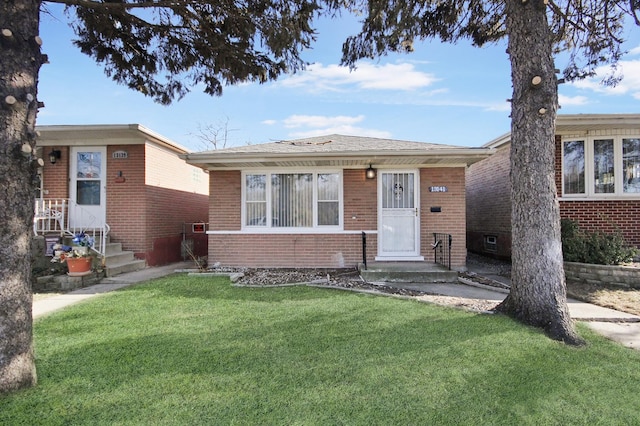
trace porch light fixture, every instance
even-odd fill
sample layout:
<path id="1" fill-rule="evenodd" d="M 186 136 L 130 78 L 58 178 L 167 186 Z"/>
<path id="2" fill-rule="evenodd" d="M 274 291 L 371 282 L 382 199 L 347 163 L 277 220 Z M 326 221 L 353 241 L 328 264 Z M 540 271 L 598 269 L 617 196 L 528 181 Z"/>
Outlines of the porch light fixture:
<path id="1" fill-rule="evenodd" d="M 365 175 L 367 179 L 372 179 L 376 177 L 376 170 L 373 168 L 372 167 L 370 163 L 368 170 L 367 168 L 366 171 Z"/>
<path id="2" fill-rule="evenodd" d="M 61 158 L 61 151 L 59 150 L 52 150 L 49 154 L 49 159 L 51 164 L 55 164 L 57 160 Z"/>

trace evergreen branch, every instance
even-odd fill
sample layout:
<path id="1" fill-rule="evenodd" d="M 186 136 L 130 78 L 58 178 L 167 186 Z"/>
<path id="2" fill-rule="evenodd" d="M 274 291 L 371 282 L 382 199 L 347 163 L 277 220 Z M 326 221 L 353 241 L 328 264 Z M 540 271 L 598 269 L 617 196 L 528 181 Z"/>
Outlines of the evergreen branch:
<path id="1" fill-rule="evenodd" d="M 126 0 L 122 2 L 106 2 L 91 0 L 44 0 L 44 2 L 62 4 L 69 6 L 74 6 L 94 10 L 125 10 L 151 8 L 185 8 L 191 5 L 202 3 L 197 1 L 187 0 L 159 0 L 143 1 L 132 3 L 127 3 Z"/>

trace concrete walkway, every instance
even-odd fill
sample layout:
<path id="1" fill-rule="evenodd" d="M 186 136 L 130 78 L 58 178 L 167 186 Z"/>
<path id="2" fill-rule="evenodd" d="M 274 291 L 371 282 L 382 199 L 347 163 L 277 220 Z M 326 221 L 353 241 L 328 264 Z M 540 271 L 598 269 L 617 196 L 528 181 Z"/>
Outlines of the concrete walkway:
<path id="1" fill-rule="evenodd" d="M 640 317 L 638 316 L 568 298 L 568 303 L 569 311 L 573 320 L 584 322 L 592 329 L 602 335 L 627 347 L 640 350 Z M 480 288 L 475 294 L 474 298 L 480 298 L 490 300 L 502 300 L 506 297 L 507 291 L 501 292 L 489 287 L 479 286 Z M 481 266 L 478 267 L 470 266 L 469 271 L 505 284 L 510 284 L 509 278 L 497 275 L 490 268 L 485 269 Z"/>
<path id="2" fill-rule="evenodd" d="M 72 291 L 68 293 L 39 300 L 33 303 L 33 315 L 34 319 L 90 298 L 137 283 L 161 277 L 193 267 L 193 262 L 183 262 L 157 267 L 151 267 L 141 270 L 103 279 L 99 284 Z M 640 350 L 640 317 L 638 316 L 574 300 L 569 298 L 568 303 L 571 317 L 577 321 L 583 321 L 592 329 L 610 339 L 634 349 Z M 470 285 L 462 284 L 429 284 L 429 291 L 435 293 L 448 296 L 501 301 L 506 297 L 507 291 L 491 287 L 474 284 Z M 493 271 L 470 268 L 470 272 L 508 284 L 509 280 L 504 277 L 493 275 Z M 404 285 L 403 288 L 411 288 L 411 285 Z M 424 285 L 418 288 L 424 289 Z"/>
<path id="3" fill-rule="evenodd" d="M 156 267 L 148 267 L 144 269 L 128 273 L 124 273 L 113 277 L 105 278 L 98 284 L 75 290 L 68 293 L 50 297 L 39 300 L 33 302 L 32 314 L 34 319 L 38 318 L 44 315 L 93 297 L 138 283 L 172 274 L 177 270 L 194 267 L 192 262 L 182 262 Z"/>

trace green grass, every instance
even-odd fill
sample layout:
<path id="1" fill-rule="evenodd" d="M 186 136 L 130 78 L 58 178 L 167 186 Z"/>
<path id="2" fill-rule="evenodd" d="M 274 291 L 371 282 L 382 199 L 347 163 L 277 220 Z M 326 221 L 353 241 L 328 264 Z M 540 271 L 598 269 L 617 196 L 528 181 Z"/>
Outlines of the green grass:
<path id="1" fill-rule="evenodd" d="M 589 342 L 588 348 L 569 348 L 502 316 L 480 315 L 401 299 L 303 287 L 256 289 L 231 287 L 225 278 L 208 279 L 172 276 L 106 295 L 35 321 L 35 337 L 39 385 L 35 388 L 0 397 L 0 424 L 5 425 L 164 425 L 178 424 L 353 425 L 461 424 L 476 425 L 616 425 L 640 424 L 640 353 L 609 342 L 580 326 L 580 332 Z"/>

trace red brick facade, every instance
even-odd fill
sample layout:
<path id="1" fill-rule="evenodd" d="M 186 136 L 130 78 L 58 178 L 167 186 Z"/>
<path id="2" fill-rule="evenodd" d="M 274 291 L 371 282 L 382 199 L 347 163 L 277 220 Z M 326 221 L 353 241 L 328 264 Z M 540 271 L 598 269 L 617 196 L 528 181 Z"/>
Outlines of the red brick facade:
<path id="1" fill-rule="evenodd" d="M 621 232 L 627 242 L 640 247 L 640 200 L 609 200 L 576 201 L 565 199 L 560 201 L 560 208 L 561 218 L 571 219 L 577 222 L 581 228 L 588 231 Z M 556 172 L 555 176 L 557 191 L 561 194 L 562 186 L 562 152 L 561 137 L 556 137 Z"/>
<path id="2" fill-rule="evenodd" d="M 348 169 L 343 171 L 343 231 L 327 233 L 241 233 L 241 171 L 210 171 L 210 230 L 214 232 L 209 235 L 209 264 L 220 262 L 223 266 L 266 267 L 326 268 L 354 267 L 362 261 L 362 231 L 367 232 L 367 262 L 374 262 L 377 252 L 378 205 L 376 179 L 367 180 L 362 169 L 354 170 Z M 420 224 L 421 252 L 427 262 L 432 260 L 433 254 L 431 247 L 434 232 L 453 234 L 452 268 L 462 269 L 466 262 L 464 168 L 432 168 L 420 170 L 421 214 Z M 429 193 L 430 186 L 447 186 L 447 192 Z M 437 206 L 441 208 L 441 213 L 431 213 L 430 208 Z"/>
<path id="3" fill-rule="evenodd" d="M 465 205 L 466 201 L 465 190 L 465 168 L 428 168 L 420 170 L 421 214 L 420 226 L 421 232 L 421 253 L 427 261 L 433 259 L 433 251 L 431 246 L 433 242 L 433 233 L 442 233 L 452 235 L 451 260 L 452 269 L 460 269 L 466 265 L 466 243 L 465 222 L 466 218 Z M 430 192 L 429 187 L 447 187 L 447 192 Z M 441 212 L 431 212 L 432 207 L 440 208 Z"/>
<path id="4" fill-rule="evenodd" d="M 511 212 L 509 172 L 510 164 L 510 147 L 502 147 L 492 156 L 469 167 L 466 176 L 467 247 L 471 252 L 482 253 L 498 257 L 509 257 L 511 252 Z M 488 236 L 496 239 L 496 247 L 485 246 L 485 240 Z"/>
<path id="5" fill-rule="evenodd" d="M 107 145 L 106 194 L 106 221 L 110 228 L 110 238 L 112 242 L 121 242 L 124 250 L 134 252 L 137 258 L 146 260 L 148 265 L 153 266 L 182 260 L 181 247 L 183 236 L 183 223 L 205 222 L 208 215 L 208 195 L 186 190 L 178 190 L 161 186 L 148 181 L 147 176 L 153 168 L 162 167 L 162 173 L 172 175 L 171 161 L 177 167 L 185 163 L 174 154 L 165 153 L 163 161 L 159 161 L 157 154 L 149 150 L 149 144 L 137 144 L 133 145 Z M 69 147 L 61 147 L 61 159 L 54 164 L 46 163 L 43 172 L 43 186 L 47 192 L 44 198 L 69 198 Z M 206 235 L 188 235 L 194 242 L 197 256 L 206 256 Z M 127 151 L 127 158 L 113 158 L 113 151 Z"/>
<path id="6" fill-rule="evenodd" d="M 498 148 L 498 152 L 491 157 L 469 167 L 467 174 L 467 227 L 468 247 L 470 251 L 500 257 L 511 257 L 511 220 L 509 164 L 510 144 Z M 561 218 L 567 218 L 578 222 L 581 228 L 590 231 L 600 230 L 607 232 L 621 231 L 627 242 L 640 247 L 640 200 L 620 200 L 572 200 L 565 198 L 559 201 Z M 555 173 L 556 187 L 560 197 L 562 193 L 562 138 L 556 135 Z M 486 244 L 486 236 L 495 236 L 497 240 L 496 250 L 488 250 Z"/>

